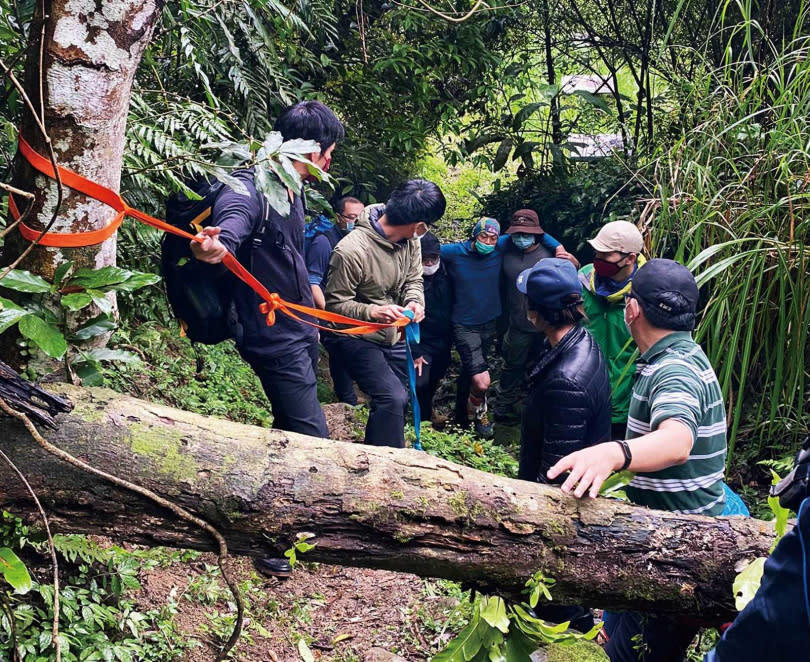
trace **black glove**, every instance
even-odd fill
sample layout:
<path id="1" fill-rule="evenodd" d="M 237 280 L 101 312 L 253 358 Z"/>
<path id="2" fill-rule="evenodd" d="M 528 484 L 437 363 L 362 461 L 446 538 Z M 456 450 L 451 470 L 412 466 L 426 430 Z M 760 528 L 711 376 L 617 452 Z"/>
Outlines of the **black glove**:
<path id="1" fill-rule="evenodd" d="M 810 435 L 805 440 L 802 448 L 796 456 L 793 470 L 778 483 L 770 488 L 770 496 L 778 498 L 782 506 L 796 512 L 805 498 L 810 497 Z"/>

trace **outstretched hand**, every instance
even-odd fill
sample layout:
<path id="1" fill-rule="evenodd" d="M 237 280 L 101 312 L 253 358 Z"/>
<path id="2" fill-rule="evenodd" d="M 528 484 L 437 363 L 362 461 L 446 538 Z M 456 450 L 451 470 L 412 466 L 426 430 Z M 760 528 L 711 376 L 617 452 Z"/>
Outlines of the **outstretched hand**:
<path id="1" fill-rule="evenodd" d="M 562 492 L 571 493 L 578 498 L 583 497 L 587 491 L 589 497 L 594 498 L 598 495 L 602 484 L 610 474 L 622 467 L 624 463 L 624 455 L 620 445 L 614 442 L 605 442 L 570 454 L 563 458 L 550 468 L 546 475 L 552 480 L 566 472 L 570 473 L 561 486 Z"/>
<path id="2" fill-rule="evenodd" d="M 195 236 L 202 241 L 190 241 L 191 251 L 194 257 L 203 262 L 211 264 L 217 264 L 221 262 L 228 253 L 227 249 L 220 241 L 218 236 L 221 232 L 221 228 L 214 226 L 205 228 Z"/>

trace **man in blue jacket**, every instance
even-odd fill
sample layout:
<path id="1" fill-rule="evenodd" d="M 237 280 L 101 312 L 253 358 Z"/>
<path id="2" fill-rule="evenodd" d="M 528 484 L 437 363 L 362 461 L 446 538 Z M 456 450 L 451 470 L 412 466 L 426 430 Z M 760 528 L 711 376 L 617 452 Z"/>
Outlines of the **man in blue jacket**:
<path id="1" fill-rule="evenodd" d="M 445 264 L 453 282 L 454 302 L 451 315 L 454 339 L 462 364 L 462 370 L 458 383 L 455 418 L 457 424 L 463 427 L 469 426 L 469 419 L 473 417 L 476 434 L 485 438 L 493 436 L 493 426 L 487 414 L 487 393 L 491 382 L 487 357 L 496 333 L 496 319 L 502 314 L 500 281 L 504 254 L 510 241 L 508 236 L 501 237 L 500 225 L 495 218 L 483 217 L 474 225 L 470 240 L 441 246 L 441 260 Z M 543 245 L 556 254 L 567 254 L 561 244 L 545 232 L 541 239 Z"/>
<path id="2" fill-rule="evenodd" d="M 361 201 L 353 197 L 342 197 L 335 205 L 337 223 L 326 222 L 324 230 L 316 230 L 305 251 L 305 257 L 310 286 L 316 307 L 325 309 L 325 293 L 330 258 L 335 247 L 354 227 L 364 210 L 365 206 Z M 339 352 L 329 350 L 333 335 L 323 331 L 320 338 L 329 353 L 329 370 L 338 401 L 354 406 L 358 403 L 352 379 L 347 368 L 344 364 Z"/>

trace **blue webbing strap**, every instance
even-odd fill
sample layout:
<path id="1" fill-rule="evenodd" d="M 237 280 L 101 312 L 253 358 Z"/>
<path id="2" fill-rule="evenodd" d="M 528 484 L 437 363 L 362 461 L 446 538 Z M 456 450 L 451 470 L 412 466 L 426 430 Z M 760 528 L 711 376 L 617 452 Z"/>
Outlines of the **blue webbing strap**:
<path id="1" fill-rule="evenodd" d="M 420 335 L 419 324 L 411 321 L 411 323 L 405 326 L 406 358 L 408 365 L 408 374 L 411 404 L 413 412 L 416 441 L 413 445 L 413 449 L 418 450 L 423 450 L 421 443 L 421 414 L 416 389 L 416 372 L 411 348 L 411 344 L 418 344 L 420 341 Z M 410 310 L 404 310 L 403 314 L 413 321 L 414 313 Z"/>

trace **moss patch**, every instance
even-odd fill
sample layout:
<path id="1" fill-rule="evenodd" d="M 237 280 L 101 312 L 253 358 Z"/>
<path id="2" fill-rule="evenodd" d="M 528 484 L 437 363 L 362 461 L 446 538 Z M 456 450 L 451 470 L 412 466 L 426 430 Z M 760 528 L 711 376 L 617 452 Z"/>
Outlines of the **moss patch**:
<path id="1" fill-rule="evenodd" d="M 129 428 L 131 432 L 131 448 L 134 453 L 143 456 L 148 457 L 156 470 L 163 475 L 170 476 L 176 480 L 194 484 L 197 477 L 198 465 L 190 455 L 180 452 L 180 442 L 182 435 L 163 428 L 156 429 L 144 424 L 132 424 Z"/>
<path id="2" fill-rule="evenodd" d="M 600 646 L 591 642 L 583 641 L 576 641 L 572 644 L 568 645 L 550 645 L 546 650 L 548 662 L 603 662 L 609 659 Z"/>

